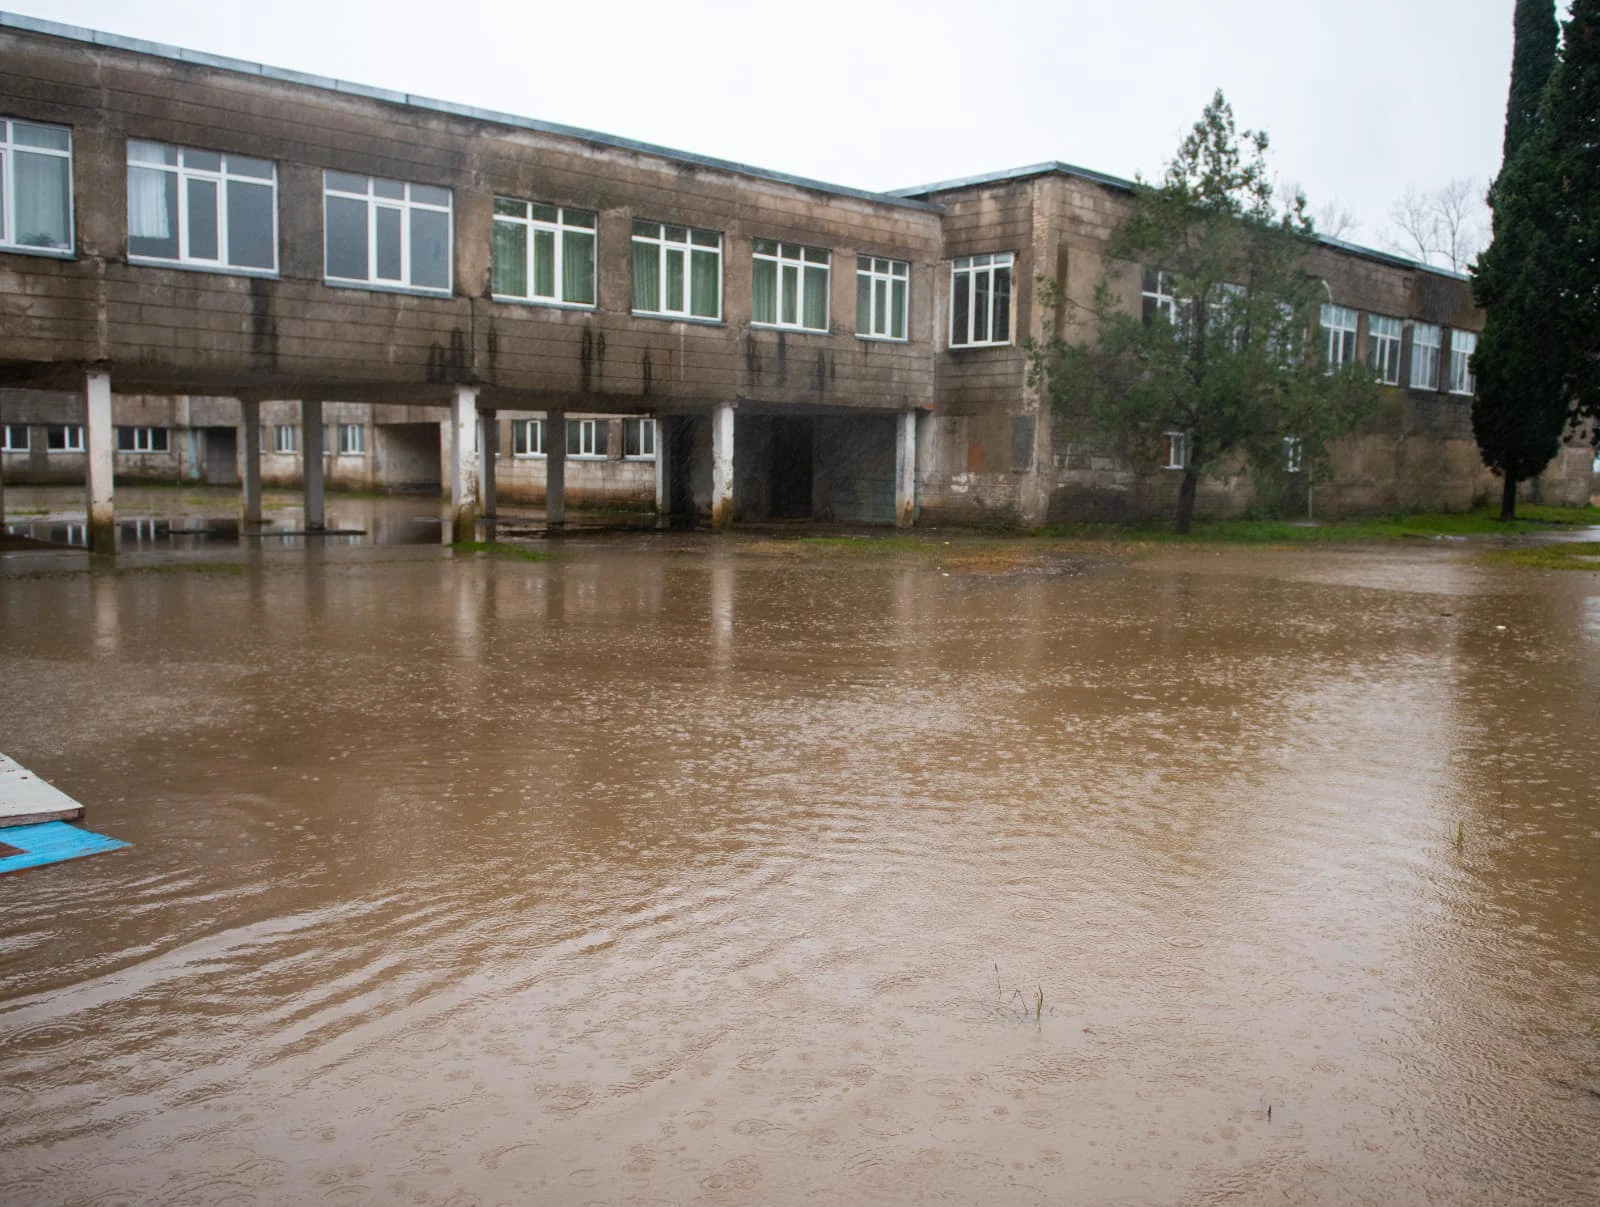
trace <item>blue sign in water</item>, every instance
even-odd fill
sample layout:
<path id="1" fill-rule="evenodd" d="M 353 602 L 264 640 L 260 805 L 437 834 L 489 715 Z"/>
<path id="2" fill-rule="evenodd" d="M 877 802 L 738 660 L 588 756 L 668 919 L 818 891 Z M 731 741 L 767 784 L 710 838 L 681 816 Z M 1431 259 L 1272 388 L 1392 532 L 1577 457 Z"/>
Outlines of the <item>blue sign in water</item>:
<path id="1" fill-rule="evenodd" d="M 63 821 L 52 821 L 47 823 L 0 828 L 0 875 L 52 863 L 124 848 L 128 843 L 87 831 Z"/>

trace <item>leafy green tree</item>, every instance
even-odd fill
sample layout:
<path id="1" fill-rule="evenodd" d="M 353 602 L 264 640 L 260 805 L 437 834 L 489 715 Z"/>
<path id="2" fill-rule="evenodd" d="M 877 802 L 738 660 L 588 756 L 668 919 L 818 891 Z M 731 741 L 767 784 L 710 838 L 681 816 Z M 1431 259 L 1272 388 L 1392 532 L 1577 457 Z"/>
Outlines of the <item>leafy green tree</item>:
<path id="1" fill-rule="evenodd" d="M 1179 533 L 1190 531 L 1199 480 L 1209 471 L 1244 463 L 1268 472 L 1292 457 L 1304 472 L 1326 462 L 1328 444 L 1376 404 L 1377 390 L 1367 371 L 1351 364 L 1331 373 L 1317 319 L 1327 290 L 1303 265 L 1313 227 L 1301 194 L 1279 207 L 1265 161 L 1266 133 L 1237 129 L 1231 109 L 1219 90 L 1178 149 L 1158 186 L 1137 182 L 1130 212 L 1108 241 L 1109 259 L 1141 266 L 1146 294 L 1142 313 L 1129 313 L 1116 284 L 1127 272 L 1109 272 L 1097 287 L 1090 317 L 1095 339 L 1080 344 L 1058 336 L 1029 345 L 1033 373 L 1067 419 L 1109 439 L 1130 439 L 1145 457 L 1157 452 L 1169 432 L 1179 432 L 1183 470 L 1175 522 Z M 1052 282 L 1042 292 L 1047 307 L 1068 304 Z"/>
<path id="2" fill-rule="evenodd" d="M 1485 464 L 1502 478 L 1501 520 L 1514 519 L 1517 484 L 1539 474 L 1559 450 L 1570 410 L 1568 343 L 1572 335 L 1559 213 L 1563 183 L 1554 161 L 1560 150 L 1550 141 L 1550 125 L 1559 120 L 1551 88 L 1556 60 L 1556 23 L 1551 0 L 1518 0 L 1515 28 L 1516 42 L 1506 116 L 1505 161 L 1488 197 L 1494 216 L 1493 241 L 1472 267 L 1473 292 L 1487 319 L 1472 362 L 1477 381 L 1472 413 L 1474 433 Z"/>

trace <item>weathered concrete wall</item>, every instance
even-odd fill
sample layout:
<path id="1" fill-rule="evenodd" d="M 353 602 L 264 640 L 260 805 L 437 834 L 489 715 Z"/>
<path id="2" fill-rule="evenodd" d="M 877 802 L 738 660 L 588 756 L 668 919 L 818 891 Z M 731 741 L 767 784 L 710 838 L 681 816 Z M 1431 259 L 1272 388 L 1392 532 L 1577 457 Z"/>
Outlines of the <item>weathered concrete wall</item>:
<path id="1" fill-rule="evenodd" d="M 818 418 L 815 435 L 814 516 L 820 520 L 872 524 L 891 524 L 895 522 L 896 416 L 826 416 Z"/>

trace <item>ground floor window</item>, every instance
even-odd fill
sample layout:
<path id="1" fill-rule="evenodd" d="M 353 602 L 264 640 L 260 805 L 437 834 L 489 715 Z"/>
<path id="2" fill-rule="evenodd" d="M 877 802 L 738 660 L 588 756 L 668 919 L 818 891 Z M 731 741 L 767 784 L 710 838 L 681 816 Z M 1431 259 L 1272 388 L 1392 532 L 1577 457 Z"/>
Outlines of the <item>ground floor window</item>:
<path id="1" fill-rule="evenodd" d="M 273 433 L 273 452 L 277 454 L 295 454 L 298 450 L 298 427 L 294 425 L 275 425 Z"/>
<path id="2" fill-rule="evenodd" d="M 364 455 L 366 451 L 365 429 L 364 425 L 352 423 L 340 423 L 338 427 L 338 451 L 340 455 Z"/>
<path id="3" fill-rule="evenodd" d="M 1283 439 L 1285 458 L 1285 468 L 1287 473 L 1297 473 L 1301 471 L 1302 465 L 1302 442 L 1299 437 L 1289 436 Z"/>
<path id="4" fill-rule="evenodd" d="M 55 424 L 46 426 L 46 450 L 56 451 L 81 452 L 85 450 L 85 437 L 83 424 Z M 161 432 L 162 441 L 161 448 L 165 449 L 165 429 L 155 429 Z"/>
<path id="5" fill-rule="evenodd" d="M 1184 469 L 1188 467 L 1189 453 L 1189 438 L 1187 432 L 1179 430 L 1169 430 L 1163 433 L 1162 442 L 1162 466 L 1166 469 Z"/>
<path id="6" fill-rule="evenodd" d="M 567 424 L 566 452 L 569 456 L 602 458 L 608 455 L 608 435 L 609 421 L 602 419 L 568 419 Z"/>
<path id="7" fill-rule="evenodd" d="M 532 457 L 546 455 L 545 432 L 545 420 L 541 418 L 532 418 L 512 421 L 513 457 Z"/>
<path id="8" fill-rule="evenodd" d="M 655 456 L 655 420 L 648 418 L 631 418 L 623 420 L 624 456 L 628 458 L 651 459 Z"/>
<path id="9" fill-rule="evenodd" d="M 25 452 L 29 450 L 30 444 L 30 430 L 27 424 L 4 424 L 0 429 L 0 451 L 11 452 Z"/>
<path id="10" fill-rule="evenodd" d="M 142 453 L 155 452 L 167 452 L 169 448 L 169 434 L 167 428 L 148 426 L 120 426 L 116 427 L 117 451 Z M 79 426 L 79 443 L 77 447 L 81 449 L 81 426 Z"/>

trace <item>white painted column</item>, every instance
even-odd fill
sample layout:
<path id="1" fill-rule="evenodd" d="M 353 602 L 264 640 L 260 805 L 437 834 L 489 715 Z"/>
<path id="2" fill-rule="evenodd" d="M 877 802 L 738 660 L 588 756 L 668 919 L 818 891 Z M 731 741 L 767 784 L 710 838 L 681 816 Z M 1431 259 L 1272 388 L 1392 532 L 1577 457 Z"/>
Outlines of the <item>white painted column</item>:
<path id="1" fill-rule="evenodd" d="M 497 414 L 493 410 L 480 412 L 479 423 L 479 458 L 482 492 L 482 508 L 484 517 L 492 521 L 496 515 L 496 478 L 499 428 Z"/>
<path id="2" fill-rule="evenodd" d="M 321 531 L 325 526 L 325 507 L 322 399 L 302 399 L 300 404 L 302 477 L 304 504 L 304 525 L 307 531 Z"/>
<path id="3" fill-rule="evenodd" d="M 548 528 L 560 528 L 564 526 L 564 484 L 566 445 L 566 417 L 564 409 L 549 410 L 546 415 L 546 515 Z"/>
<path id="4" fill-rule="evenodd" d="M 669 477 L 670 468 L 668 464 L 666 442 L 668 420 L 658 416 L 653 419 L 654 426 L 655 478 L 655 501 L 658 518 L 666 518 L 670 506 Z"/>
<path id="5" fill-rule="evenodd" d="M 110 375 L 105 372 L 88 372 L 85 379 L 86 413 L 85 431 L 87 471 L 86 476 L 89 548 L 93 554 L 110 555 L 115 554 L 115 524 L 113 498 L 114 450 Z"/>
<path id="6" fill-rule="evenodd" d="M 896 527 L 912 527 L 916 521 L 916 436 L 917 414 L 915 410 L 906 410 L 896 417 L 896 474 L 895 503 Z"/>
<path id="7" fill-rule="evenodd" d="M 244 463 L 243 467 L 244 521 L 246 525 L 258 525 L 262 522 L 260 400 L 240 398 L 244 435 Z"/>
<path id="8" fill-rule="evenodd" d="M 458 386 L 453 394 L 451 418 L 451 496 L 454 540 L 465 542 L 475 541 L 479 501 L 478 465 L 474 440 L 477 423 L 477 387 Z"/>
<path id="9" fill-rule="evenodd" d="M 711 519 L 713 530 L 724 531 L 732 527 L 734 507 L 734 403 L 717 404 L 712 413 L 712 476 Z"/>

